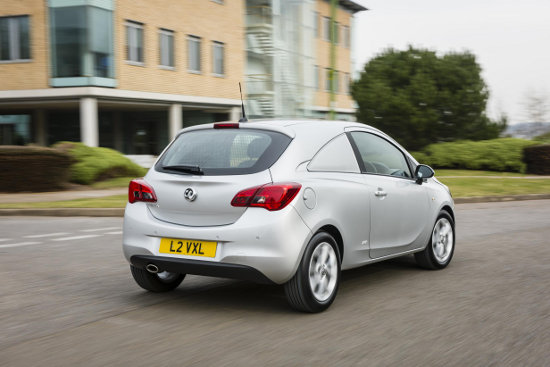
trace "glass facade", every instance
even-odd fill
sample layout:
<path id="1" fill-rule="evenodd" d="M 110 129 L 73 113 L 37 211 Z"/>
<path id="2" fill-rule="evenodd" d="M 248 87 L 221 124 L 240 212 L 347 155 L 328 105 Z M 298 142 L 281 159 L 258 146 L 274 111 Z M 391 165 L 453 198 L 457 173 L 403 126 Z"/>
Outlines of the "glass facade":
<path id="1" fill-rule="evenodd" d="M 50 7 L 51 33 L 52 78 L 75 78 L 76 85 L 94 85 L 97 78 L 114 78 L 113 15 L 111 10 L 85 5 L 77 6 Z"/>
<path id="2" fill-rule="evenodd" d="M 31 121 L 30 115 L 0 115 L 0 145 L 24 145 L 32 141 L 30 121 Z"/>
<path id="3" fill-rule="evenodd" d="M 168 124 L 165 122 L 169 119 L 167 111 L 139 111 L 137 112 L 122 112 L 121 119 L 122 150 L 125 154 L 140 155 L 145 154 L 156 155 L 160 154 L 170 140 L 168 134 Z"/>

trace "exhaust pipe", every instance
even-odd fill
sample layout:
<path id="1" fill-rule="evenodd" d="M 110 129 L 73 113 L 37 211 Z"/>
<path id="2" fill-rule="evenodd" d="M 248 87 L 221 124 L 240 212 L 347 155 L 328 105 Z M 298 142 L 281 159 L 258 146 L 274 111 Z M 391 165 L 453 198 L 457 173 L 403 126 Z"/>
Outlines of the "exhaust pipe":
<path id="1" fill-rule="evenodd" d="M 159 268 L 154 264 L 150 263 L 151 264 L 146 265 L 145 269 L 149 272 L 155 274 L 157 274 L 159 272 Z"/>

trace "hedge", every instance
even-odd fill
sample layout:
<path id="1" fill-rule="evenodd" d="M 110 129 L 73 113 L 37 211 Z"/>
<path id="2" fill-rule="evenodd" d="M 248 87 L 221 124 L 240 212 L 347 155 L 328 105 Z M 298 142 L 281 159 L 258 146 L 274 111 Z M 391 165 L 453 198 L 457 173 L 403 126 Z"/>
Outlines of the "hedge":
<path id="1" fill-rule="evenodd" d="M 72 162 L 71 157 L 67 154 L 58 150 L 44 147 L 26 146 L 0 146 L 0 182 L 2 182 L 2 188 L 0 191 L 7 192 L 36 192 L 53 191 L 62 189 L 68 178 L 69 174 L 69 169 Z"/>
<path id="2" fill-rule="evenodd" d="M 524 148 L 524 160 L 527 165 L 527 173 L 543 175 L 550 175 L 550 143 L 545 145 L 540 145 L 532 146 Z"/>
<path id="3" fill-rule="evenodd" d="M 80 184 L 88 184 L 110 178 L 128 176 L 142 176 L 146 173 L 146 169 L 136 164 L 124 156 L 119 152 L 108 148 L 87 146 L 82 143 L 70 142 L 59 142 L 54 145 L 54 147 L 68 153 L 73 158 L 74 162 L 70 168 L 70 174 L 69 181 Z"/>
<path id="4" fill-rule="evenodd" d="M 523 149 L 529 146 L 538 144 L 532 141 L 522 139 L 510 138 L 501 138 L 497 139 L 480 141 L 461 141 L 431 144 L 420 152 L 413 152 L 412 155 L 421 163 L 427 164 L 435 168 L 445 168 L 498 171 L 521 172 L 525 172 L 527 166 L 523 161 Z"/>

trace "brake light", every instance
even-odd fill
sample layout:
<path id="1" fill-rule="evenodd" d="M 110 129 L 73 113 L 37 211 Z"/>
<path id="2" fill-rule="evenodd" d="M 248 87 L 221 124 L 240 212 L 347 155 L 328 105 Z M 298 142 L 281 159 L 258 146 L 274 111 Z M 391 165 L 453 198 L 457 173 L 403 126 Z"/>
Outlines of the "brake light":
<path id="1" fill-rule="evenodd" d="M 253 187 L 243 190 L 236 194 L 231 203 L 232 206 L 239 207 L 261 207 L 271 211 L 275 211 L 280 210 L 287 206 L 296 196 L 301 189 L 301 185 L 297 183 L 279 183 L 275 184 L 265 184 L 267 185 Z"/>
<path id="2" fill-rule="evenodd" d="M 215 123 L 214 125 L 214 129 L 220 129 L 235 128 L 239 128 L 239 123 Z"/>
<path id="3" fill-rule="evenodd" d="M 134 203 L 139 201 L 146 202 L 156 202 L 157 198 L 153 188 L 142 179 L 135 179 L 130 182 L 129 187 L 128 197 L 129 203 Z"/>

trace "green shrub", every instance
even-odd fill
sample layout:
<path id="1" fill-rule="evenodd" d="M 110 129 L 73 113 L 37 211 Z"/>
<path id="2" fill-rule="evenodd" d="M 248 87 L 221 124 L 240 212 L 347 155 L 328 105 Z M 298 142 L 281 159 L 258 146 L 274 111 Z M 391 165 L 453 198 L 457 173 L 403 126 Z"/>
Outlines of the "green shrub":
<path id="1" fill-rule="evenodd" d="M 74 159 L 74 163 L 70 166 L 70 181 L 75 183 L 84 184 L 90 184 L 94 182 L 116 177 L 131 176 L 141 176 L 145 174 L 146 170 L 125 157 L 117 151 L 108 148 L 96 147 L 90 147 L 81 143 L 69 142 L 59 142 L 53 146 L 68 153 Z"/>
<path id="2" fill-rule="evenodd" d="M 537 174 L 544 175 L 550 175 L 550 143 L 545 145 L 540 145 L 532 146 L 524 148 L 524 160 L 527 165 L 527 173 Z"/>
<path id="3" fill-rule="evenodd" d="M 542 134 L 533 138 L 533 140 L 537 142 L 539 144 L 550 144 L 550 132 L 549 132 Z"/>
<path id="4" fill-rule="evenodd" d="M 34 192 L 53 191 L 62 189 L 67 180 L 71 163 L 71 157 L 67 154 L 58 150 L 44 147 L 26 146 L 0 146 L 0 181 L 3 185 L 1 191 L 6 192 Z"/>
<path id="5" fill-rule="evenodd" d="M 426 153 L 422 152 L 410 152 L 413 157 L 420 163 L 424 164 L 431 165 L 431 161 L 430 158 Z"/>
<path id="6" fill-rule="evenodd" d="M 537 144 L 537 143 L 528 140 L 511 138 L 501 138 L 497 139 L 480 141 L 462 141 L 432 144 L 426 147 L 420 154 L 416 153 L 423 161 L 414 156 L 421 162 L 432 166 L 435 168 L 448 168 L 478 170 L 502 171 L 517 172 L 525 172 L 526 165 L 523 161 L 523 148 Z"/>

